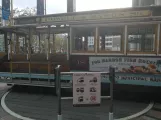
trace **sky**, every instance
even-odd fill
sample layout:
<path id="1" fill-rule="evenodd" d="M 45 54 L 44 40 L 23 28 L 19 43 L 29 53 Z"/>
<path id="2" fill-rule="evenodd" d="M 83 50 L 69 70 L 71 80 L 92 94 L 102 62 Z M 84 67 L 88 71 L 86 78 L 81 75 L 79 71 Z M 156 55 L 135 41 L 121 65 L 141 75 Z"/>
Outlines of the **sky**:
<path id="1" fill-rule="evenodd" d="M 116 8 L 131 7 L 132 5 L 132 0 L 76 0 L 76 11 L 86 11 L 90 10 L 107 9 Z M 67 0 L 46 0 L 47 2 L 47 14 L 63 13 L 66 12 L 67 8 Z M 14 8 L 18 8 L 20 9 L 24 8 L 29 7 L 29 8 L 36 7 L 36 1 L 38 0 L 13 0 L 13 4 Z M 0 2 L 0 6 L 1 4 L 3 2 Z M 0 0 L 1 1 L 3 0 Z"/>

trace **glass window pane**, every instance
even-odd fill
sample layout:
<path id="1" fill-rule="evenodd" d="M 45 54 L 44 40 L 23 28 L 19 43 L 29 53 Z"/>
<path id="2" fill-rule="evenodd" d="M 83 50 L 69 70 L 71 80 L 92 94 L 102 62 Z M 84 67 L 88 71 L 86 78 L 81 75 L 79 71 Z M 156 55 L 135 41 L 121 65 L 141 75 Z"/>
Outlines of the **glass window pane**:
<path id="1" fill-rule="evenodd" d="M 95 36 L 94 38 L 95 34 L 95 28 L 86 28 L 82 27 L 84 28 L 73 28 L 72 37 L 72 41 L 73 47 L 71 48 L 75 51 L 94 51 L 95 41 L 94 43 L 95 39 Z"/>
<path id="2" fill-rule="evenodd" d="M 136 25 L 138 26 L 128 26 L 128 51 L 136 51 L 147 52 L 151 52 L 155 50 L 155 36 L 156 38 L 155 29 L 155 25 L 138 25 L 140 26 Z"/>
<path id="3" fill-rule="evenodd" d="M 99 51 L 121 51 L 121 45 L 122 41 L 121 40 L 123 36 L 123 27 L 100 27 L 99 32 L 100 37 L 99 38 Z"/>
<path id="4" fill-rule="evenodd" d="M 0 52 L 5 52 L 5 41 L 4 34 L 0 34 Z"/>

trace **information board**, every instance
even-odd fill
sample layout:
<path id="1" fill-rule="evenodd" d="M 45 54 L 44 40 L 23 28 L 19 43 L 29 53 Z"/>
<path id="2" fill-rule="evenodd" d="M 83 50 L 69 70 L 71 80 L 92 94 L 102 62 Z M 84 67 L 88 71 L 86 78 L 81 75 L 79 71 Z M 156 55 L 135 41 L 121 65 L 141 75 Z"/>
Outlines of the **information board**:
<path id="1" fill-rule="evenodd" d="M 100 73 L 74 73 L 73 76 L 73 106 L 96 106 L 100 105 L 101 99 L 101 78 L 100 80 L 101 76 Z"/>

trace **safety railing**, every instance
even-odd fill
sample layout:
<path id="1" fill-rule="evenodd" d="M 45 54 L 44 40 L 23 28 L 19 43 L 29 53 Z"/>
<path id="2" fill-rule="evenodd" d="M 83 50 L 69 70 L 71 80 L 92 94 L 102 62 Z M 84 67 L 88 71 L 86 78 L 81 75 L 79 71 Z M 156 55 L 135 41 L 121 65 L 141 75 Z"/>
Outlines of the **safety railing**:
<path id="1" fill-rule="evenodd" d="M 62 72 L 60 71 L 61 65 L 57 65 L 57 67 L 55 69 L 55 74 L 54 72 L 55 76 L 55 91 L 58 98 L 58 107 L 57 116 L 57 120 L 62 120 L 62 112 L 61 97 L 61 75 L 72 75 L 73 73 L 77 73 L 75 72 Z M 114 119 L 113 116 L 113 86 L 115 82 L 115 68 L 111 66 L 110 68 L 109 66 L 109 73 L 105 72 L 85 72 L 88 73 L 100 73 L 102 75 L 107 75 L 107 74 L 109 75 L 110 85 L 110 98 L 109 96 L 110 100 L 110 104 L 109 115 L 109 120 L 113 120 Z"/>

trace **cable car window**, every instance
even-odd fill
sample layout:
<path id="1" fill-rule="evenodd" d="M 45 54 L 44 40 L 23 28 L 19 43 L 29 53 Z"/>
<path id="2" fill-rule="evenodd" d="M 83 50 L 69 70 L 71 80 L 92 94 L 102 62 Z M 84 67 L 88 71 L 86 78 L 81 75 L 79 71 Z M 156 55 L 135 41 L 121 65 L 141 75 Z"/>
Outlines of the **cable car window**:
<path id="1" fill-rule="evenodd" d="M 111 51 L 118 51 L 118 52 L 122 50 L 122 42 L 124 27 L 120 27 L 121 26 L 117 27 L 100 27 L 99 30 L 99 52 L 103 52 L 104 50 L 104 52 Z"/>
<path id="2" fill-rule="evenodd" d="M 128 51 L 144 52 L 154 52 L 155 50 L 155 45 L 156 35 L 157 37 L 156 32 L 156 26 L 154 25 L 137 25 L 133 26 L 128 26 Z"/>
<path id="3" fill-rule="evenodd" d="M 0 52 L 5 52 L 5 41 L 4 34 L 0 34 Z"/>
<path id="4" fill-rule="evenodd" d="M 92 52 L 90 51 L 94 52 L 95 44 L 95 30 L 94 26 L 93 28 L 80 27 L 81 28 L 73 28 L 72 33 L 72 50 L 76 52 L 82 52 L 80 51 L 85 52 L 90 52 L 88 51 Z"/>

